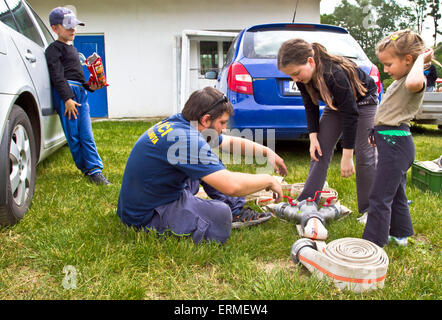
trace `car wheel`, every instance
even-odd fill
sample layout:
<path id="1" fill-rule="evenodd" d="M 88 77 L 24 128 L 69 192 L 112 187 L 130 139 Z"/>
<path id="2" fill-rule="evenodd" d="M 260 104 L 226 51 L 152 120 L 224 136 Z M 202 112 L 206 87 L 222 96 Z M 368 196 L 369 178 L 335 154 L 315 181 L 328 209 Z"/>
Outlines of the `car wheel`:
<path id="1" fill-rule="evenodd" d="M 9 162 L 7 176 L 7 203 L 4 207 L 0 208 L 0 225 L 6 226 L 14 224 L 21 220 L 29 208 L 34 193 L 36 172 L 36 147 L 34 137 L 30 120 L 22 108 L 18 105 L 14 105 L 9 118 L 8 146 L 9 154 Z"/>

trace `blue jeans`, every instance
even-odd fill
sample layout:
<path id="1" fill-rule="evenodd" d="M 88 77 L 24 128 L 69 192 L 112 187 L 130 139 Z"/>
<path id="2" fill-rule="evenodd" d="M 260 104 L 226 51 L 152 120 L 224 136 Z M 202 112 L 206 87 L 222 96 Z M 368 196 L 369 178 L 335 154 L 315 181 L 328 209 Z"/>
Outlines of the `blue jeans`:
<path id="1" fill-rule="evenodd" d="M 82 105 L 77 107 L 78 113 L 76 120 L 73 116 L 69 121 L 68 115 L 64 116 L 65 110 L 65 103 L 60 97 L 57 91 L 53 89 L 54 106 L 60 118 L 62 127 L 64 131 L 69 148 L 76 166 L 83 174 L 91 175 L 102 171 L 103 167 L 102 161 L 98 153 L 94 139 L 92 130 L 89 105 L 87 101 L 87 93 L 84 87 L 79 82 L 67 80 L 75 96 L 73 100 Z"/>

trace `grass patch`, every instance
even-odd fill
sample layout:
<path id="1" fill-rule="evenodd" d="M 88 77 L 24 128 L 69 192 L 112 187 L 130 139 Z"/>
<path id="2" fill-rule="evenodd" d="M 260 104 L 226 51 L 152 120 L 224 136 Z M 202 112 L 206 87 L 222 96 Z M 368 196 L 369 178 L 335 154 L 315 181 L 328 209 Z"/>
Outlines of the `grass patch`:
<path id="1" fill-rule="evenodd" d="M 234 230 L 226 244 L 206 243 L 195 245 L 190 238 L 160 237 L 152 233 L 137 232 L 123 225 L 115 213 L 126 161 L 133 146 L 139 137 L 152 123 L 140 122 L 100 122 L 93 124 L 94 133 L 100 155 L 105 165 L 105 174 L 113 184 L 105 188 L 88 183 L 75 167 L 68 148 L 64 147 L 38 166 L 35 195 L 31 209 L 20 223 L 12 227 L 0 229 L 0 299 L 244 299 L 380 299 L 441 299 L 441 223 L 440 194 L 422 191 L 412 185 L 410 171 L 406 195 L 412 200 L 411 211 L 415 234 L 407 248 L 391 246 L 384 248 L 391 259 L 384 289 L 360 294 L 338 290 L 330 283 L 311 276 L 302 265 L 294 265 L 290 258 L 291 245 L 299 238 L 293 224 L 275 218 L 264 224 L 241 230 Z M 309 155 L 307 141 L 277 143 L 277 152 L 285 159 L 289 172 L 285 180 L 289 183 L 303 182 L 308 174 Z M 442 149 L 442 134 L 433 126 L 415 127 L 416 160 L 431 160 L 439 157 Z M 340 153 L 334 157 L 327 179 L 331 187 L 337 190 L 342 203 L 357 213 L 355 178 L 345 179 L 340 177 Z M 355 220 L 359 216 L 355 213 L 343 220 L 328 224 L 329 241 L 344 237 L 361 237 L 364 228 Z M 67 290 L 63 285 L 63 267 L 73 265 L 77 271 L 76 290 Z M 257 168 L 253 165 L 232 164 L 226 167 L 233 170 L 253 173 Z"/>

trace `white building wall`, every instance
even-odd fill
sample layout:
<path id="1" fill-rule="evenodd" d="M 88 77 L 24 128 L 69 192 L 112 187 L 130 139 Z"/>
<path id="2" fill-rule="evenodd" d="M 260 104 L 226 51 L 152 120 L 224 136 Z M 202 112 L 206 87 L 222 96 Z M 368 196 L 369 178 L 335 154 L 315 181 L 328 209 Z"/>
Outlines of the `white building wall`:
<path id="1" fill-rule="evenodd" d="M 198 0 L 63 0 L 27 0 L 48 26 L 48 16 L 51 9 L 60 5 L 65 6 L 70 5 L 76 7 L 77 17 L 87 25 L 76 29 L 78 34 L 105 34 L 106 75 L 108 83 L 108 118 L 166 116 L 173 113 L 174 96 L 173 89 L 174 70 L 173 59 L 174 37 L 181 34 L 182 30 L 188 29 L 199 30 L 221 30 L 226 31 L 239 30 L 255 24 L 282 22 L 291 22 L 296 4 L 296 0 L 226 0 L 220 1 Z M 319 23 L 320 17 L 319 0 L 299 0 L 295 22 L 306 22 Z"/>

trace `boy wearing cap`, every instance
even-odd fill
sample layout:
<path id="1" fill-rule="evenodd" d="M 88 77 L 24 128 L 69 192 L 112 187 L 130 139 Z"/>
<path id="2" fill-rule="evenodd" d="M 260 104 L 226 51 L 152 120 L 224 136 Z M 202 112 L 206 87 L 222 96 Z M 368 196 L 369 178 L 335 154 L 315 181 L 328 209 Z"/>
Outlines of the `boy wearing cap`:
<path id="1" fill-rule="evenodd" d="M 58 35 L 58 39 L 49 45 L 46 51 L 46 57 L 53 90 L 53 100 L 55 108 L 60 117 L 61 123 L 74 161 L 78 169 L 94 183 L 107 185 L 111 184 L 102 173 L 103 164 L 96 147 L 93 135 L 86 90 L 92 92 L 103 87 L 92 84 L 88 84 L 85 80 L 77 49 L 71 44 L 75 37 L 77 25 L 85 26 L 82 22 L 78 20 L 72 11 L 63 7 L 57 7 L 50 12 L 49 19 L 52 30 Z"/>

